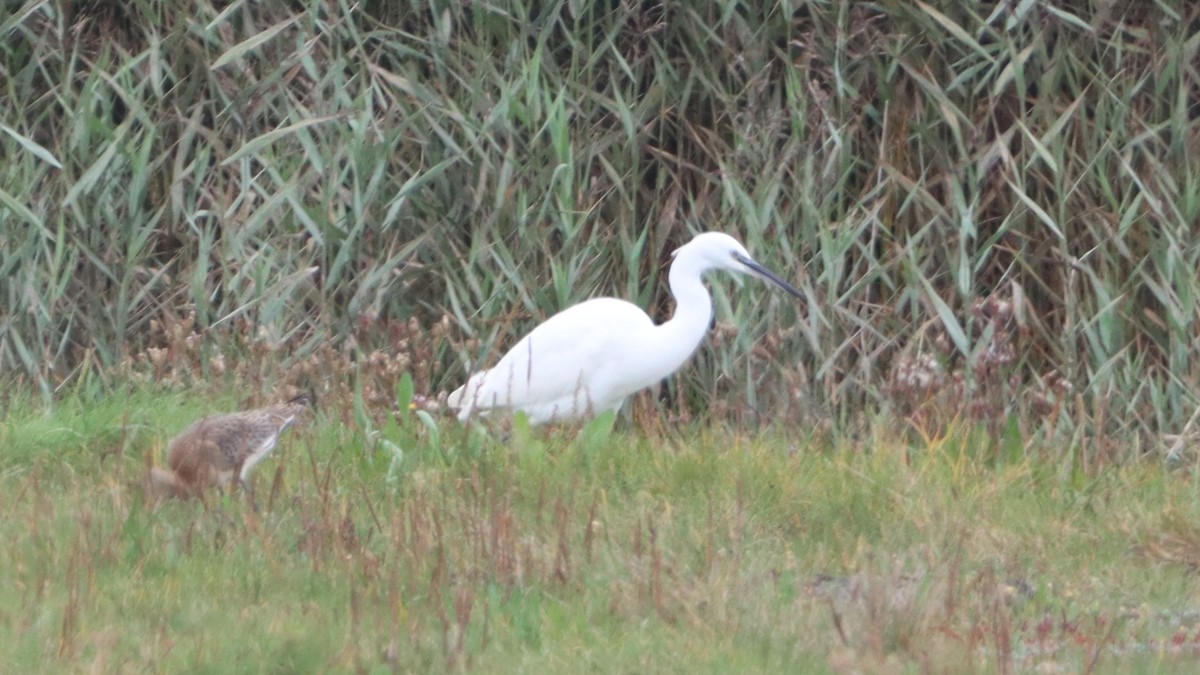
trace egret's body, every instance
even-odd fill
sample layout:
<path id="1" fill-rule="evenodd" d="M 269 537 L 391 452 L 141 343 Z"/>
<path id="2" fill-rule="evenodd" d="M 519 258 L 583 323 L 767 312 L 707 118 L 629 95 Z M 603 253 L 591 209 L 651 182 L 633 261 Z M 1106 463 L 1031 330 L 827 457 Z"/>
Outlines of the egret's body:
<path id="1" fill-rule="evenodd" d="M 711 296 L 702 282 L 703 273 L 713 268 L 752 273 L 772 281 L 799 297 L 801 293 L 755 262 L 736 239 L 722 233 L 704 233 L 675 251 L 668 281 L 677 306 L 671 319 L 657 326 L 643 310 L 630 302 L 613 298 L 597 298 L 569 307 L 543 322 L 508 351 L 492 369 L 472 375 L 466 384 L 449 395 L 448 405 L 459 410 L 459 419 L 465 421 L 473 414 L 502 409 L 524 412 L 532 424 L 569 419 L 617 409 L 628 396 L 664 379 L 680 367 L 698 347 L 710 325 L 713 313 Z"/>

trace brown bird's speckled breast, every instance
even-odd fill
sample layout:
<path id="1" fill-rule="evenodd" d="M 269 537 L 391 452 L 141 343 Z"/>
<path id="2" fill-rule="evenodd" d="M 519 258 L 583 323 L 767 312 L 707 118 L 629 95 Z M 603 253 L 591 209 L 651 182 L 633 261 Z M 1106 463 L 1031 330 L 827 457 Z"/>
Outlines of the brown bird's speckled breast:
<path id="1" fill-rule="evenodd" d="M 178 435 L 170 444 L 168 464 L 178 486 L 189 491 L 194 491 L 210 486 L 223 486 L 233 481 L 245 481 L 251 469 L 275 447 L 281 433 L 291 426 L 311 403 L 311 398 L 305 395 L 282 404 L 241 412 L 212 415 L 197 421 Z"/>

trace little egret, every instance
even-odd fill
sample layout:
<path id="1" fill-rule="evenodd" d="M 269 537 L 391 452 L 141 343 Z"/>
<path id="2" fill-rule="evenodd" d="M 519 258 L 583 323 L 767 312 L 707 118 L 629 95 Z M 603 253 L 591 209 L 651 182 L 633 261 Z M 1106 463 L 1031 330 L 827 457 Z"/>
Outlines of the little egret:
<path id="1" fill-rule="evenodd" d="M 798 290 L 755 261 L 735 238 L 722 233 L 712 232 L 696 235 L 690 242 L 674 251 L 668 282 L 677 306 L 673 317 L 657 326 L 644 311 L 630 302 L 613 298 L 597 298 L 569 307 L 540 324 L 506 353 L 492 369 L 473 374 L 466 383 L 448 396 L 447 404 L 458 411 L 458 418 L 464 422 L 473 414 L 499 410 L 522 411 L 533 425 L 617 409 L 627 397 L 662 380 L 678 369 L 696 350 L 713 320 L 712 299 L 701 278 L 706 271 L 723 269 L 767 279 L 799 298 L 805 296 Z"/>

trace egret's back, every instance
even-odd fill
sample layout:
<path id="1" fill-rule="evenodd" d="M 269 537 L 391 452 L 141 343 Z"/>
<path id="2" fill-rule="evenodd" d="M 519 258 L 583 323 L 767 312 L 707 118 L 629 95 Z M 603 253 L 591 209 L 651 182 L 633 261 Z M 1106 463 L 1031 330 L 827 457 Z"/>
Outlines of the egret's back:
<path id="1" fill-rule="evenodd" d="M 475 374 L 448 398 L 448 405 L 459 410 L 459 418 L 464 421 L 475 413 L 498 409 L 521 410 L 534 424 L 617 408 L 629 393 L 627 384 L 636 375 L 608 365 L 622 362 L 655 327 L 650 318 L 636 305 L 614 298 L 598 298 L 575 305 L 554 315 L 513 346 L 492 369 Z"/>

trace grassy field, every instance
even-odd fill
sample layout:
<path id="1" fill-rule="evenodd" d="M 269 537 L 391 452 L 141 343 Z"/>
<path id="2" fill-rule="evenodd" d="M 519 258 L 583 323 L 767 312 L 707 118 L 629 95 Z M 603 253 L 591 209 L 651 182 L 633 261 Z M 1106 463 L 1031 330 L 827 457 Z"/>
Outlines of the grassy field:
<path id="1" fill-rule="evenodd" d="M 1052 447 L 1022 448 L 965 430 L 934 441 L 910 443 L 891 435 L 833 442 L 801 429 L 778 428 L 759 436 L 695 427 L 656 437 L 632 430 L 625 420 L 602 419 L 580 429 L 532 430 L 517 424 L 507 439 L 433 417 L 434 426 L 403 414 L 367 435 L 323 410 L 293 432 L 255 477 L 261 511 L 254 513 L 238 493 L 200 502 L 147 503 L 140 482 L 149 458 L 160 460 L 166 440 L 196 416 L 236 405 L 230 397 L 190 401 L 181 393 L 136 388 L 119 397 L 69 396 L 49 415 L 33 404 L 11 403 L 0 436 L 1 538 L 0 651 L 10 672 L 436 672 L 446 669 L 487 672 L 1166 672 L 1194 667 L 1200 648 L 1200 599 L 1193 570 L 1200 560 L 1200 487 L 1190 466 L 1172 470 L 1149 463 L 1086 473 L 1072 454 Z"/>
<path id="2" fill-rule="evenodd" d="M 1098 0 L 673 2 L 388 1 L 172 2 L 164 0 L 19 0 L 0 13 L 0 531 L 0 672 L 263 672 L 1162 672 L 1195 670 L 1200 652 L 1200 411 L 1200 2 Z M 711 279 L 717 320 L 699 353 L 655 395 L 641 395 L 618 419 L 569 430 L 467 430 L 435 409 L 438 399 L 552 313 L 591 296 L 626 297 L 660 321 L 673 309 L 666 281 L 672 250 L 707 228 L 737 234 L 756 258 L 806 292 L 806 302 L 724 278 Z M 172 436 L 200 415 L 278 400 L 311 389 L 322 405 L 259 470 L 257 513 L 237 493 L 199 502 L 148 503 L 141 479 Z"/>

